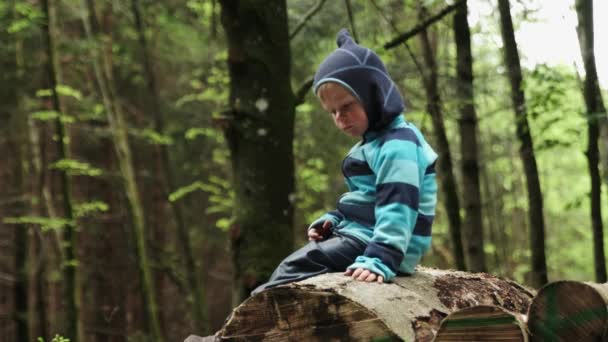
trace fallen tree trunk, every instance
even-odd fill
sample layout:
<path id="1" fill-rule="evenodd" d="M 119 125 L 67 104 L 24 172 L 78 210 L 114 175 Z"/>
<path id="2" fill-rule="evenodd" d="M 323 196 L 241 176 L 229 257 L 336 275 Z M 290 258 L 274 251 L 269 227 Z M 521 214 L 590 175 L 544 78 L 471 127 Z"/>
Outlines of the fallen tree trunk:
<path id="1" fill-rule="evenodd" d="M 538 294 L 531 303 L 528 315 L 528 324 L 532 341 L 606 341 L 608 337 L 608 283 L 602 284 L 571 281 L 559 281 L 548 284 L 539 290 Z"/>
<path id="2" fill-rule="evenodd" d="M 518 313 L 514 313 L 496 306 L 480 305 L 459 310 L 450 314 L 443 320 L 437 333 L 434 342 L 471 341 L 492 341 L 515 342 L 524 342 L 528 341 L 525 323 L 523 315 Z"/>
<path id="3" fill-rule="evenodd" d="M 483 273 L 474 274 L 457 271 L 448 271 L 419 267 L 416 275 L 396 278 L 393 283 L 381 284 L 354 281 L 338 273 L 326 274 L 306 280 L 269 289 L 247 299 L 233 311 L 222 328 L 215 336 L 218 341 L 244 341 L 253 340 L 276 341 L 318 341 L 339 340 L 358 341 L 379 340 L 432 341 L 442 319 L 455 310 L 478 305 L 493 305 L 513 312 L 525 313 L 534 294 L 519 284 Z"/>

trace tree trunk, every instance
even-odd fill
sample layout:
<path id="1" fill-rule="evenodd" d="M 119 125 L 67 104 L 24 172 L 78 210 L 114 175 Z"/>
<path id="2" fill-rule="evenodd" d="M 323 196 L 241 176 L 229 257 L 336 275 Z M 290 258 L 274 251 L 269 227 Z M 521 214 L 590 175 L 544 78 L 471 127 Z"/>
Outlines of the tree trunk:
<path id="1" fill-rule="evenodd" d="M 427 110 L 431 117 L 438 150 L 438 175 L 445 198 L 443 202 L 446 210 L 456 264 L 457 268 L 462 270 L 466 269 L 465 259 L 463 251 L 461 229 L 460 207 L 457 189 L 457 184 L 453 173 L 452 158 L 443 120 L 442 103 L 438 87 L 437 66 L 426 28 L 423 28 L 419 35 L 426 68 L 423 71 L 424 75 L 423 80 L 425 88 L 427 104 Z M 475 242 L 482 241 L 480 237 L 467 242 L 466 249 L 466 254 L 469 258 L 469 268 L 476 271 L 485 271 L 485 262 L 483 256 L 483 247 Z M 422 21 L 426 16 L 426 9 L 420 4 L 420 15 Z"/>
<path id="2" fill-rule="evenodd" d="M 533 145 L 527 118 L 526 103 L 522 83 L 522 75 L 519 56 L 515 39 L 510 11 L 509 0 L 498 0 L 500 16 L 500 22 L 503 45 L 504 58 L 511 86 L 511 96 L 515 114 L 516 131 L 520 146 L 519 152 L 525 171 L 529 208 L 528 212 L 530 225 L 529 230 L 530 244 L 532 259 L 531 284 L 537 288 L 547 283 L 548 279 L 545 252 L 545 227 L 543 213 L 543 200 Z"/>
<path id="3" fill-rule="evenodd" d="M 459 128 L 461 153 L 462 191 L 467 195 L 462 196 L 465 216 L 463 225 L 468 246 L 469 268 L 475 271 L 481 271 L 486 269 L 486 264 L 484 252 L 484 232 L 482 218 L 477 136 L 477 118 L 474 104 L 472 56 L 471 52 L 470 31 L 467 18 L 468 8 L 466 2 L 456 9 L 453 19 L 453 28 L 456 45 L 457 71 L 456 93 L 460 115 Z"/>
<path id="4" fill-rule="evenodd" d="M 49 261 L 52 251 L 46 246 L 53 245 L 56 249 L 60 249 L 57 241 L 55 231 L 50 239 L 40 232 L 36 247 L 37 253 L 37 265 L 33 271 L 34 275 L 36 304 L 35 303 L 36 317 L 38 324 L 38 330 L 35 336 L 42 337 L 45 341 L 49 340 L 49 327 L 54 327 L 53 321 L 47 317 L 50 306 L 48 298 L 49 292 L 48 270 L 49 266 L 54 264 Z M 43 154 L 40 147 L 40 141 L 39 132 L 33 119 L 28 118 L 28 133 L 29 143 L 31 147 L 32 185 L 31 193 L 35 196 L 43 200 L 37 205 L 33 206 L 32 213 L 35 216 L 43 216 L 54 217 L 54 212 L 51 205 L 48 186 L 43 165 Z"/>
<path id="5" fill-rule="evenodd" d="M 586 153 L 591 184 L 590 198 L 591 218 L 593 233 L 593 244 L 596 281 L 602 283 L 608 281 L 607 277 L 604 246 L 604 239 L 601 206 L 601 180 L 599 168 L 599 151 L 598 142 L 600 130 L 599 122 L 601 118 L 605 119 L 606 113 L 598 80 L 595 60 L 593 24 L 593 0 L 576 0 L 576 8 L 578 19 L 577 33 L 586 75 L 584 82 L 584 98 L 586 106 L 588 129 L 588 141 Z"/>
<path id="6" fill-rule="evenodd" d="M 442 321 L 434 342 L 471 341 L 501 341 L 524 342 L 528 342 L 524 317 L 522 314 L 509 312 L 509 311 L 496 306 L 479 305 L 453 312 Z"/>
<path id="7" fill-rule="evenodd" d="M 192 313 L 192 317 L 196 328 L 202 333 L 208 333 L 208 325 L 205 310 L 204 293 L 190 243 L 189 233 L 185 223 L 181 206 L 179 202 L 171 201 L 169 203 L 171 207 L 177 230 L 179 245 L 177 249 L 183 251 L 186 267 L 187 280 L 193 300 L 191 305 Z M 155 129 L 159 134 L 164 135 L 165 131 L 165 127 L 163 115 L 160 108 L 159 93 L 156 84 L 155 76 L 150 58 L 141 15 L 139 0 L 132 0 L 132 11 L 134 15 L 136 27 L 141 48 L 142 60 L 144 68 L 144 74 L 149 94 L 147 110 L 153 113 L 154 117 Z M 168 147 L 164 144 L 156 145 L 161 165 L 161 177 L 165 177 L 162 188 L 163 199 L 168 201 L 169 193 L 176 190 L 176 184 L 174 175 L 174 171 L 170 162 Z"/>
<path id="8" fill-rule="evenodd" d="M 528 314 L 528 326 L 531 333 L 531 341 L 553 341 L 558 342 L 575 341 L 579 342 L 606 341 L 606 328 L 608 324 L 608 284 L 600 284 L 571 281 L 557 281 L 549 284 L 542 288 L 534 298 L 530 306 Z"/>
<path id="9" fill-rule="evenodd" d="M 524 314 L 533 295 L 530 291 L 515 283 L 481 273 L 476 274 L 419 267 L 417 272 L 412 276 L 396 278 L 393 283 L 378 284 L 355 281 L 338 273 L 325 274 L 299 282 L 272 288 L 250 298 L 236 308 L 216 336 L 220 341 L 241 341 L 258 338 L 267 341 L 323 341 L 334 340 L 363 341 L 378 340 L 431 341 L 442 319 L 455 310 L 476 305 L 493 305 L 515 312 Z"/>
<path id="10" fill-rule="evenodd" d="M 347 13 L 351 31 L 352 32 L 352 36 L 357 43 L 360 43 L 359 37 L 357 33 L 354 17 L 352 8 L 350 0 L 345 0 L 345 6 L 347 10 Z"/>
<path id="11" fill-rule="evenodd" d="M 3 196 L 16 199 L 13 204 L 9 205 L 3 215 L 17 217 L 28 215 L 25 203 L 29 191 L 26 186 L 25 163 L 24 151 L 27 144 L 27 130 L 25 114 L 20 110 L 21 74 L 18 59 L 16 37 L 11 37 L 4 29 L 0 34 L 0 46 L 4 47 L 0 54 L 0 67 L 3 71 L 0 75 L 0 84 L 4 85 L 0 89 L 0 124 L 6 131 L 6 148 L 9 156 L 3 164 L 8 176 L 8 183 L 4 189 Z M 6 252 L 11 253 L 13 257 L 3 256 L 13 260 L 15 279 L 12 285 L 13 301 L 6 301 L 13 304 L 12 312 L 3 314 L 13 314 L 14 320 L 14 335 L 5 338 L 21 342 L 30 341 L 28 324 L 32 323 L 28 319 L 30 309 L 28 305 L 29 299 L 28 291 L 30 279 L 28 272 L 29 243 L 27 234 L 28 230 L 27 224 L 16 224 L 13 226 L 12 243 L 6 242 L 10 247 Z M 16 20 L 15 5 L 14 1 L 10 1 L 7 6 L 8 10 L 0 12 L 0 22 L 10 22 Z M 7 226 L 5 231 L 9 232 L 10 226 Z"/>
<path id="12" fill-rule="evenodd" d="M 265 2 L 263 7 L 253 0 L 234 1 L 220 0 L 222 11 L 221 18 L 228 40 L 228 64 L 230 79 L 230 110 L 223 119 L 226 125 L 225 134 L 231 154 L 235 193 L 234 223 L 231 228 L 231 250 L 234 266 L 233 301 L 235 305 L 244 300 L 255 287 L 266 280 L 277 265 L 293 248 L 293 216 L 294 176 L 293 153 L 294 99 L 290 83 L 290 53 L 285 0 L 274 0 Z"/>
<path id="13" fill-rule="evenodd" d="M 65 306 L 65 316 L 64 320 L 65 328 L 64 336 L 74 341 L 82 340 L 80 328 L 79 301 L 79 291 L 76 268 L 77 264 L 77 243 L 75 231 L 75 219 L 72 201 L 72 184 L 66 170 L 59 170 L 60 174 L 64 218 L 71 222 L 63 227 L 63 237 L 62 245 L 64 258 L 62 261 L 63 283 Z M 61 81 L 61 76 L 57 54 L 54 27 L 56 20 L 53 0 L 43 0 L 42 4 L 45 17 L 43 24 L 43 33 L 48 57 L 47 66 L 47 75 L 49 82 L 53 110 L 58 113 L 55 123 L 55 132 L 57 144 L 58 160 L 64 160 L 69 159 L 69 148 L 67 144 L 69 137 L 61 117 L 66 114 L 57 92 L 57 87 Z"/>
<path id="14" fill-rule="evenodd" d="M 82 0 L 82 18 L 87 38 L 92 44 L 92 57 L 95 76 L 101 93 L 108 120 L 113 137 L 113 143 L 118 162 L 129 207 L 129 211 L 134 229 L 137 261 L 142 285 L 142 293 L 146 314 L 147 324 L 155 341 L 162 342 L 163 340 L 159 323 L 156 297 L 152 274 L 147 253 L 147 238 L 143 207 L 139 195 L 135 172 L 127 135 L 127 124 L 116 97 L 116 92 L 112 83 L 110 57 L 106 53 L 98 54 L 101 47 L 94 36 L 99 33 L 95 17 L 95 12 L 92 1 Z"/>

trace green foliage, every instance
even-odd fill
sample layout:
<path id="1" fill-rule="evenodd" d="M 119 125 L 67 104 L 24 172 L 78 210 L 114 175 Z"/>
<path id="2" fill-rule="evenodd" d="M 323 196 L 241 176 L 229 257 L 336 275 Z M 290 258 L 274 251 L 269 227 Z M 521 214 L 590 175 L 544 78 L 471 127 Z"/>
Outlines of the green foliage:
<path id="1" fill-rule="evenodd" d="M 44 16 L 40 9 L 36 6 L 27 2 L 18 2 L 14 4 L 14 9 L 17 15 L 17 19 L 16 19 L 10 24 L 6 30 L 10 33 L 14 34 L 39 27 L 40 23 Z M 5 5 L 3 1 L 1 11 L 3 12 L 7 10 L 6 3 Z"/>
<path id="2" fill-rule="evenodd" d="M 234 203 L 235 194 L 229 181 L 215 176 L 211 176 L 208 183 L 197 181 L 191 184 L 179 188 L 169 195 L 169 200 L 174 202 L 195 191 L 200 190 L 207 193 L 210 204 L 205 211 L 206 214 L 211 215 L 220 215 L 216 222 L 216 226 L 221 229 L 224 230 L 228 229 L 233 221 L 232 214 L 232 210 Z"/>
<path id="3" fill-rule="evenodd" d="M 66 338 L 63 337 L 57 334 L 56 334 L 50 342 L 70 342 L 70 339 Z M 37 342 L 45 342 L 43 338 L 42 337 L 38 337 L 37 340 Z"/>
<path id="4" fill-rule="evenodd" d="M 75 217 L 78 218 L 89 216 L 95 213 L 101 212 L 105 212 L 109 210 L 109 205 L 102 201 L 92 201 L 90 202 L 86 202 L 75 205 L 74 210 Z"/>
<path id="5" fill-rule="evenodd" d="M 66 85 L 60 85 L 62 84 L 58 85 L 57 84 L 56 90 L 58 94 L 58 95 L 62 96 L 71 97 L 77 100 L 82 100 L 82 94 L 77 90 Z"/>
<path id="6" fill-rule="evenodd" d="M 56 90 L 57 94 L 60 96 L 70 97 L 75 99 L 79 101 L 82 100 L 82 94 L 77 90 L 69 86 L 65 85 L 57 85 Z M 48 97 L 52 96 L 52 90 L 50 89 L 39 89 L 36 93 L 37 98 L 38 97 Z"/>
<path id="7" fill-rule="evenodd" d="M 223 142 L 223 134 L 219 131 L 215 129 L 206 127 L 194 127 L 196 128 L 191 128 L 186 131 L 185 136 L 186 140 L 193 140 L 200 136 L 202 136 L 216 140 L 219 142 Z"/>
<path id="8" fill-rule="evenodd" d="M 23 216 L 19 217 L 7 217 L 2 220 L 6 224 L 12 224 L 23 225 L 28 224 L 35 225 L 39 225 L 42 231 L 45 232 L 51 230 L 58 230 L 63 228 L 69 225 L 74 226 L 73 222 L 69 220 L 60 218 L 52 218 L 36 216 Z"/>
<path id="9" fill-rule="evenodd" d="M 209 70 L 209 74 L 205 81 L 205 87 L 203 83 L 197 80 L 191 80 L 190 83 L 191 88 L 197 92 L 184 95 L 175 102 L 176 107 L 179 108 L 187 104 L 194 102 L 202 102 L 207 101 L 217 103 L 225 103 L 228 97 L 229 81 L 228 75 L 226 69 L 223 67 L 213 67 Z M 217 58 L 221 58 L 219 55 Z"/>
<path id="10" fill-rule="evenodd" d="M 39 121 L 49 121 L 57 119 L 59 117 L 61 121 L 61 122 L 69 124 L 70 123 L 74 123 L 75 120 L 74 117 L 68 115 L 62 114 L 56 111 L 52 110 L 45 110 L 41 111 L 38 111 L 34 112 L 29 116 L 33 119 Z"/>
<path id="11" fill-rule="evenodd" d="M 204 185 L 201 181 L 197 181 L 195 182 L 190 184 L 186 186 L 181 187 L 177 189 L 169 195 L 169 199 L 172 203 L 179 200 L 188 194 L 189 194 L 197 190 L 203 190 Z"/>
<path id="12" fill-rule="evenodd" d="M 85 162 L 80 161 L 72 159 L 61 159 L 51 164 L 50 169 L 56 169 L 66 171 L 70 175 L 82 175 L 94 177 L 102 175 L 102 170 L 94 167 Z"/>
<path id="13" fill-rule="evenodd" d="M 153 145 L 166 145 L 168 146 L 173 144 L 174 142 L 170 136 L 162 134 L 153 129 L 147 128 L 142 130 L 134 129 L 130 129 L 130 132 L 135 136 L 142 138 L 149 143 Z"/>

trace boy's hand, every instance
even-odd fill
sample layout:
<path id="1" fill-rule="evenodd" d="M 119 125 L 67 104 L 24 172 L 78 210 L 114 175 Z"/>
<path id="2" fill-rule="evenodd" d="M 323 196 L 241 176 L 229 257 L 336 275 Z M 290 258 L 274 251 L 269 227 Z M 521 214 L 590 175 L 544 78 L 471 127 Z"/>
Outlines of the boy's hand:
<path id="1" fill-rule="evenodd" d="M 320 227 L 318 226 L 309 229 L 308 232 L 308 237 L 309 241 L 319 241 L 324 239 L 328 236 L 330 232 L 330 228 L 332 227 L 332 223 L 330 220 L 326 220 Z"/>
<path id="2" fill-rule="evenodd" d="M 372 282 L 376 281 L 379 283 L 383 283 L 383 276 L 379 275 L 368 270 L 363 268 L 358 268 L 354 270 L 350 269 L 347 269 L 344 273 L 345 276 L 352 276 L 352 278 L 359 281 Z"/>

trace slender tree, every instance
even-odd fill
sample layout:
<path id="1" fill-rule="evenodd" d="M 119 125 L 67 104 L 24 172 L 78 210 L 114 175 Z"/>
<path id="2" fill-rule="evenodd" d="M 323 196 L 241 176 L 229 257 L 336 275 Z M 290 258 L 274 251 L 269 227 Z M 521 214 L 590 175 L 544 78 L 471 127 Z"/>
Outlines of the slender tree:
<path id="1" fill-rule="evenodd" d="M 351 1 L 349 0 L 345 0 L 345 4 L 347 11 L 347 13 L 351 30 L 353 37 L 354 38 L 356 42 L 360 42 L 359 39 L 356 28 L 355 21 L 352 9 Z"/>
<path id="2" fill-rule="evenodd" d="M 290 83 L 290 51 L 285 0 L 273 0 L 265 2 L 263 7 L 253 0 L 236 1 L 221 0 L 222 15 L 221 20 L 227 36 L 228 48 L 228 66 L 230 78 L 230 110 L 224 114 L 225 134 L 231 154 L 235 193 L 234 223 L 231 228 L 231 249 L 234 267 L 233 300 L 235 304 L 247 297 L 252 289 L 266 280 L 278 263 L 293 249 L 293 217 L 294 175 L 293 152 L 294 99 Z"/>
<path id="3" fill-rule="evenodd" d="M 455 252 L 463 250 L 458 248 L 458 244 L 462 244 L 461 237 L 461 230 L 460 203 L 458 196 L 457 184 L 453 172 L 452 158 L 443 118 L 442 101 L 439 91 L 438 82 L 437 66 L 433 50 L 428 36 L 427 27 L 420 30 L 419 34 L 425 66 L 423 80 L 426 96 L 427 110 L 431 117 L 438 150 L 438 175 L 445 199 L 444 204 L 448 219 Z M 472 269 L 476 271 L 485 271 L 485 265 L 483 259 L 479 262 L 475 258 L 480 257 L 477 248 L 481 248 L 481 254 L 483 258 L 483 250 L 482 246 L 472 244 L 470 240 L 466 242 L 464 250 L 470 261 L 469 269 L 474 266 L 479 268 Z M 461 270 L 466 268 L 463 257 L 456 254 L 457 267 Z M 419 1 L 419 9 L 420 19 L 423 20 L 427 17 L 427 10 Z"/>
<path id="4" fill-rule="evenodd" d="M 192 307 L 192 313 L 195 326 L 200 333 L 208 333 L 207 320 L 205 312 L 203 288 L 199 279 L 194 256 L 190 242 L 188 229 L 184 221 L 183 211 L 180 202 L 170 201 L 170 205 L 176 225 L 179 245 L 178 249 L 183 251 L 183 255 L 185 259 L 187 278 L 188 283 L 193 300 Z M 165 121 L 161 109 L 155 75 L 148 49 L 148 45 L 144 32 L 144 25 L 142 19 L 139 0 L 132 0 L 131 4 L 138 36 L 141 47 L 141 55 L 148 94 L 147 111 L 153 113 L 155 130 L 162 135 L 165 133 Z M 167 145 L 161 144 L 157 146 L 157 153 L 160 159 L 161 175 L 164 179 L 161 191 L 165 200 L 168 200 L 170 192 L 176 190 L 175 174 L 169 156 L 169 150 Z"/>
<path id="5" fill-rule="evenodd" d="M 3 129 L 2 136 L 7 137 L 6 142 L 11 157 L 2 166 L 11 170 L 10 184 L 5 190 L 7 195 L 11 198 L 23 198 L 27 192 L 26 179 L 24 164 L 26 163 L 25 152 L 27 126 L 21 111 L 19 102 L 21 83 L 19 68 L 17 58 L 17 37 L 11 37 L 7 30 L 1 30 L 0 35 L 0 67 L 3 71 L 0 75 L 0 84 L 9 85 L 0 87 L 0 124 Z M 28 230 L 27 224 L 14 224 L 13 229 L 13 242 L 11 250 L 13 256 L 15 275 L 15 281 L 13 287 L 13 308 L 15 327 L 13 336 L 6 336 L 7 339 L 23 342 L 30 341 L 28 325 L 29 325 L 28 317 L 30 310 L 28 303 L 29 299 L 28 285 L 30 281 L 28 271 L 29 242 L 27 234 Z M 8 1 L 9 8 L 4 12 L 0 12 L 0 23 L 12 22 L 16 20 L 15 1 Z M 8 216 L 23 216 L 27 214 L 24 199 L 13 201 L 14 204 L 10 206 Z"/>
<path id="6" fill-rule="evenodd" d="M 522 75 L 519 56 L 512 23 L 509 0 L 498 0 L 500 16 L 500 23 L 503 46 L 504 59 L 506 66 L 511 87 L 511 99 L 515 114 L 516 133 L 520 144 L 519 151 L 524 168 L 528 198 L 529 238 L 532 260 L 531 284 L 536 287 L 540 287 L 548 282 L 545 252 L 545 226 L 543 212 L 543 200 L 535 155 L 527 117 L 526 102 L 522 86 Z"/>
<path id="7" fill-rule="evenodd" d="M 79 290 L 77 278 L 77 254 L 75 218 L 73 207 L 71 180 L 66 169 L 61 169 L 60 174 L 64 218 L 69 222 L 63 228 L 63 238 L 62 245 L 64 258 L 62 261 L 63 283 L 65 306 L 65 336 L 75 341 L 82 340 L 80 329 L 79 298 Z M 54 27 L 56 19 L 53 0 L 43 0 L 42 4 L 45 17 L 43 24 L 43 33 L 48 59 L 46 67 L 51 93 L 52 108 L 57 114 L 55 121 L 55 130 L 58 155 L 59 160 L 69 160 L 69 135 L 63 122 L 64 107 L 61 103 L 56 87 L 60 84 L 62 77 L 59 69 L 58 56 L 56 45 L 56 36 Z"/>
<path id="8" fill-rule="evenodd" d="M 482 220 L 481 197 L 478 154 L 477 133 L 477 117 L 474 104 L 472 56 L 471 51 L 470 31 L 467 18 L 468 8 L 466 0 L 463 5 L 456 8 L 453 18 L 453 28 L 456 47 L 457 70 L 456 93 L 460 115 L 459 124 L 461 160 L 462 183 L 464 196 L 462 196 L 464 209 L 464 227 L 466 232 L 466 240 L 468 244 L 467 251 L 470 269 L 476 271 L 485 270 L 486 266 L 483 247 L 484 243 L 484 232 Z"/>
<path id="9" fill-rule="evenodd" d="M 82 0 L 82 19 L 88 41 L 92 44 L 91 57 L 96 81 L 101 94 L 107 117 L 112 134 L 114 147 L 122 179 L 122 183 L 129 205 L 129 211 L 134 232 L 137 259 L 142 287 L 142 292 L 148 327 L 151 331 L 154 341 L 162 342 L 163 339 L 159 322 L 156 296 L 151 267 L 149 265 L 146 228 L 143 205 L 141 201 L 135 174 L 133 159 L 130 150 L 127 132 L 127 123 L 117 99 L 116 91 L 112 82 L 112 66 L 109 52 L 106 48 L 100 54 L 100 45 L 97 40 L 97 36 L 100 32 L 99 26 L 96 21 L 94 3 L 90 0 Z"/>
<path id="10" fill-rule="evenodd" d="M 593 18 L 593 0 L 576 0 L 576 9 L 578 20 L 577 33 L 585 70 L 584 89 L 583 94 L 587 112 L 588 136 L 587 149 L 585 153 L 588 161 L 588 167 L 591 183 L 590 197 L 595 269 L 595 275 L 597 283 L 603 283 L 607 281 L 602 215 L 601 208 L 601 180 L 599 168 L 599 151 L 598 142 L 600 130 L 599 123 L 601 119 L 605 119 L 606 113 L 598 80 L 595 58 L 594 45 Z"/>

